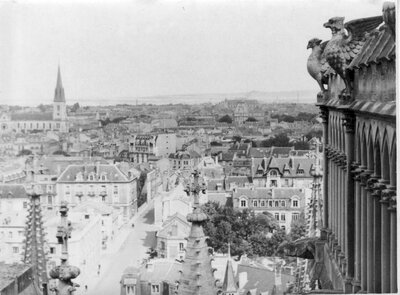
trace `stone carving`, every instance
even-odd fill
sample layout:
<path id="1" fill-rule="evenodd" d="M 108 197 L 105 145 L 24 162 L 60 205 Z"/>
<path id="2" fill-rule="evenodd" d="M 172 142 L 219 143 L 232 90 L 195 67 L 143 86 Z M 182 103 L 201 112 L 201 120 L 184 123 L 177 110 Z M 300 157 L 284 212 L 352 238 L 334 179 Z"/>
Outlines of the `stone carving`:
<path id="1" fill-rule="evenodd" d="M 80 275 L 80 268 L 68 265 L 68 240 L 71 236 L 72 227 L 70 222 L 67 220 L 67 216 L 68 208 L 66 202 L 62 202 L 60 208 L 61 220 L 61 224 L 58 228 L 56 236 L 59 244 L 62 244 L 61 265 L 57 266 L 49 272 L 51 279 L 58 279 L 58 285 L 53 287 L 49 290 L 54 292 L 58 295 L 71 295 L 79 285 L 71 281 Z"/>
<path id="2" fill-rule="evenodd" d="M 307 62 L 307 69 L 312 78 L 316 80 L 321 90 L 322 95 L 326 90 L 324 86 L 328 84 L 329 77 L 330 67 L 325 58 L 323 54 L 325 47 L 328 42 L 326 41 L 321 44 L 322 40 L 317 38 L 313 38 L 308 42 L 307 49 L 311 48 L 312 50 Z"/>
<path id="3" fill-rule="evenodd" d="M 378 25 L 382 23 L 382 16 L 375 17 L 365 18 L 351 21 L 344 24 L 344 17 L 333 17 L 323 26 L 331 29 L 332 37 L 326 45 L 324 52 L 327 61 L 330 66 L 343 80 L 345 84 L 345 88 L 341 94 L 351 95 L 352 86 L 351 83 L 352 81 L 349 73 L 347 69 L 353 59 L 360 51 L 366 40 L 366 33 L 370 32 L 377 28 Z"/>
<path id="4" fill-rule="evenodd" d="M 345 127 L 345 132 L 350 133 L 354 133 L 355 131 L 355 124 L 356 120 L 355 117 L 350 114 L 345 114 L 345 117 L 343 119 L 343 124 Z"/>
<path id="5" fill-rule="evenodd" d="M 395 3 L 393 2 L 385 2 L 383 5 L 383 19 L 385 23 L 385 26 L 389 28 L 391 31 L 393 36 L 395 37 L 396 25 L 396 14 Z"/>

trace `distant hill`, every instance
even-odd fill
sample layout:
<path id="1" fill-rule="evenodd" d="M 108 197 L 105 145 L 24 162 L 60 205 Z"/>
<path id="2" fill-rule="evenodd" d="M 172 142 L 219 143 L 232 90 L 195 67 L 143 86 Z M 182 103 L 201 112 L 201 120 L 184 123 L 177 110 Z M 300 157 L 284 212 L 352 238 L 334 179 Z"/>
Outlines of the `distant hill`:
<path id="1" fill-rule="evenodd" d="M 317 91 L 315 90 L 304 90 L 300 91 L 283 91 L 271 92 L 255 91 L 240 93 L 194 94 L 172 95 L 164 95 L 144 97 L 130 97 L 112 98 L 108 99 L 104 98 L 88 98 L 90 99 L 80 98 L 79 100 L 82 105 L 100 105 L 133 104 L 153 104 L 157 105 L 168 104 L 190 104 L 213 103 L 217 103 L 226 99 L 255 99 L 262 103 L 315 103 Z"/>

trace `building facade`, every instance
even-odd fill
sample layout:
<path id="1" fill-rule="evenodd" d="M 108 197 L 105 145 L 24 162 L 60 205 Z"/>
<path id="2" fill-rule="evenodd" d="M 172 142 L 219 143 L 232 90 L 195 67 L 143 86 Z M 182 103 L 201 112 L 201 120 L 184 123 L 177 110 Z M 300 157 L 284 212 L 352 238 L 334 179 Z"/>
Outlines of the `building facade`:
<path id="1" fill-rule="evenodd" d="M 321 111 L 324 130 L 324 184 L 323 193 L 324 201 L 323 228 L 320 241 L 316 243 L 316 262 L 324 267 L 323 277 L 318 277 L 324 288 L 349 293 L 397 293 L 397 221 L 396 198 L 396 66 L 395 45 L 395 3 L 385 2 L 383 9 L 383 22 L 379 29 L 367 35 L 365 42 L 346 69 L 350 74 L 350 93 L 343 92 L 344 83 L 337 73 L 332 73 L 329 77 L 328 91 L 318 94 L 318 106 Z M 356 20 L 360 25 L 360 29 L 367 30 L 366 19 Z"/>
<path id="2" fill-rule="evenodd" d="M 129 142 L 129 158 L 131 162 L 138 163 L 142 163 L 149 162 L 149 160 L 156 158 L 167 157 L 171 153 L 176 153 L 176 134 L 172 133 L 166 133 L 164 134 L 158 134 L 134 135 Z"/>
<path id="3" fill-rule="evenodd" d="M 120 213 L 119 215 L 122 220 L 126 221 L 134 215 L 137 210 L 137 178 L 132 174 L 125 175 L 116 165 L 110 164 L 103 164 L 97 163 L 95 164 L 70 165 L 61 173 L 56 182 L 56 189 L 55 204 L 59 205 L 61 201 L 67 201 L 73 207 L 86 200 L 92 200 L 96 202 L 102 202 L 111 206 Z"/>

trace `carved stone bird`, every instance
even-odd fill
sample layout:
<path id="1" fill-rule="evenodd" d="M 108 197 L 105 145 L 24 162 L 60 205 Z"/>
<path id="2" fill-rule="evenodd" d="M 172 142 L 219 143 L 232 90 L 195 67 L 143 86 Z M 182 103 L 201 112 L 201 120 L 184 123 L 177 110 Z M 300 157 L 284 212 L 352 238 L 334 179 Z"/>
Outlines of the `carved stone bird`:
<path id="1" fill-rule="evenodd" d="M 308 42 L 307 49 L 311 48 L 312 51 L 307 61 L 307 69 L 309 73 L 317 82 L 322 92 L 325 92 L 324 84 L 328 84 L 328 75 L 331 69 L 323 53 L 326 46 L 328 42 L 326 41 L 321 44 L 322 40 L 317 38 L 313 38 Z"/>
<path id="2" fill-rule="evenodd" d="M 346 69 L 353 59 L 360 51 L 366 40 L 366 34 L 371 32 L 376 29 L 381 24 L 383 20 L 382 16 L 378 16 L 376 17 L 372 17 L 354 20 L 343 24 L 344 20 L 344 17 L 336 17 L 332 18 L 326 23 L 323 26 L 331 29 L 332 37 L 328 42 L 325 48 L 324 53 L 327 61 L 332 69 L 344 80 L 346 88 L 342 92 L 350 95 L 351 89 L 351 78 L 349 73 Z"/>

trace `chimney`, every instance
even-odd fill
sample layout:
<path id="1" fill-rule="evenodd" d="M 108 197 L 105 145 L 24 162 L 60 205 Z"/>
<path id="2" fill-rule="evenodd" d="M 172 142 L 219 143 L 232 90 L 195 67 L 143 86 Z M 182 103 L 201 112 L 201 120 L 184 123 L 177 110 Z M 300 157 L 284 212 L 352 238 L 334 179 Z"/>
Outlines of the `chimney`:
<path id="1" fill-rule="evenodd" d="M 239 273 L 239 289 L 243 289 L 247 282 L 248 281 L 247 276 L 247 272 L 243 272 Z"/>
<path id="2" fill-rule="evenodd" d="M 218 156 L 216 156 L 215 159 L 215 164 L 218 165 Z"/>

